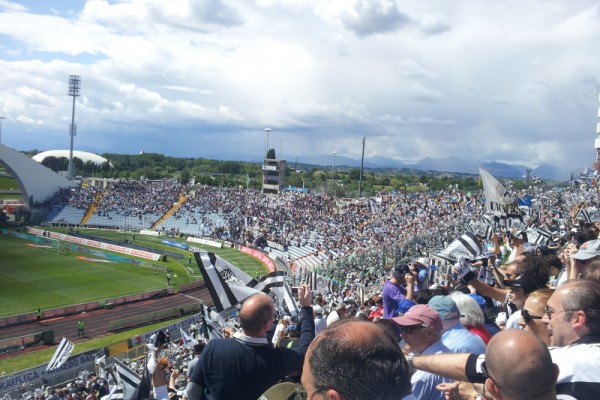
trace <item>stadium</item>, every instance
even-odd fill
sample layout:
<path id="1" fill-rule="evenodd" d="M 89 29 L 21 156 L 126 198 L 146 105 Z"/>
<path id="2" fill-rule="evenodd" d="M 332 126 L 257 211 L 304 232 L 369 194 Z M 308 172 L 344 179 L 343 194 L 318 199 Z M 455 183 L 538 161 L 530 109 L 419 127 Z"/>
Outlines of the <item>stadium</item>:
<path id="1" fill-rule="evenodd" d="M 218 261 L 213 266 L 230 284 L 235 296 L 243 301 L 242 291 L 271 273 L 284 272 L 291 287 L 307 281 L 333 304 L 345 302 L 357 308 L 381 290 L 381 282 L 398 265 L 427 257 L 430 283 L 442 286 L 451 285 L 450 268 L 461 255 L 474 260 L 484 256 L 483 247 L 463 244 L 476 237 L 489 241 L 494 233 L 510 231 L 519 225 L 537 246 L 549 246 L 553 240 L 566 239 L 568 231 L 582 231 L 598 222 L 598 192 L 594 185 L 583 185 L 564 191 L 537 187 L 515 194 L 514 204 L 496 206 L 504 218 L 490 218 L 488 203 L 496 200 L 490 192 L 466 194 L 454 188 L 439 192 L 419 193 L 381 193 L 370 198 L 342 199 L 327 195 L 298 192 L 265 193 L 253 189 L 218 187 L 164 180 L 89 179 L 77 185 L 11 149 L 0 145 L 0 159 L 17 182 L 32 218 L 30 223 L 2 228 L 2 251 L 12 263 L 11 283 L 3 297 L 7 305 L 0 337 L 10 360 L 33 346 L 56 344 L 60 335 L 82 346 L 88 341 L 75 336 L 74 322 L 86 317 L 89 335 L 95 338 L 111 334 L 108 343 L 73 356 L 79 366 L 68 365 L 49 379 L 53 386 L 67 382 L 98 367 L 94 362 L 100 350 L 109 365 L 139 359 L 151 334 L 168 329 L 174 342 L 184 337 L 182 333 L 197 325 L 205 307 L 213 308 L 215 322 L 224 326 L 234 320 L 237 303 L 221 304 L 209 289 L 202 271 L 210 266 L 197 254 L 219 254 Z M 0 379 L 0 394 L 16 399 L 43 383 L 39 366 L 28 366 Z M 15 384 L 33 371 L 40 376 L 23 386 Z M 36 309 L 41 309 L 43 327 L 36 325 Z M 155 328 L 130 331 L 159 321 Z M 123 330 L 128 336 L 118 341 L 114 338 Z M 173 347 L 170 355 L 177 358 L 181 350 Z M 75 288 L 66 295 L 64 288 Z M 49 360 L 52 348 L 44 356 Z"/>

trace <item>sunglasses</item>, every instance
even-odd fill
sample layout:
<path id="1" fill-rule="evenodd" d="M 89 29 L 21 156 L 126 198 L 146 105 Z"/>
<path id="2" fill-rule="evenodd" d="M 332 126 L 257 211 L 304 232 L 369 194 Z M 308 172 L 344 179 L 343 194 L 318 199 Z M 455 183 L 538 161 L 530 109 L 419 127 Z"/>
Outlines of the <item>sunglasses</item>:
<path id="1" fill-rule="evenodd" d="M 400 332 L 403 333 L 409 334 L 416 330 L 423 329 L 427 327 L 428 326 L 420 325 L 417 325 L 413 326 L 400 326 Z"/>
<path id="2" fill-rule="evenodd" d="M 540 321 L 543 317 L 544 316 L 539 316 L 533 315 L 526 309 L 522 309 L 521 312 L 521 314 L 525 323 L 528 324 L 532 322 L 532 320 L 536 319 L 540 319 Z"/>
<path id="3" fill-rule="evenodd" d="M 481 365 L 481 368 L 484 375 L 488 378 L 499 388 L 501 388 L 501 387 L 494 378 L 491 377 L 487 369 L 487 367 L 485 361 L 483 361 Z"/>

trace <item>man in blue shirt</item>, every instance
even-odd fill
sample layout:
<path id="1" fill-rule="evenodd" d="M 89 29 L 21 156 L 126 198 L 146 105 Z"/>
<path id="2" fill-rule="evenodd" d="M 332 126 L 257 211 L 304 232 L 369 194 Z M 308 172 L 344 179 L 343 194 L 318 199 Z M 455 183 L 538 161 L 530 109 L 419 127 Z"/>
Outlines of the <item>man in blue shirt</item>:
<path id="1" fill-rule="evenodd" d="M 458 307 L 454 301 L 450 296 L 443 296 L 439 295 L 433 297 L 427 305 L 436 310 L 442 320 L 444 331 L 442 337 L 442 341 L 453 353 L 464 353 L 483 354 L 486 350 L 486 345 L 480 337 L 468 331 L 459 321 L 460 315 Z"/>
<path id="2" fill-rule="evenodd" d="M 448 353 L 452 352 L 442 342 L 442 331 L 443 327 L 441 318 L 435 310 L 427 305 L 417 304 L 409 309 L 403 316 L 399 317 L 393 318 L 394 322 L 400 325 L 401 336 L 406 344 L 405 348 L 408 352 L 408 358 L 414 357 L 415 354 L 426 355 Z M 452 382 L 452 380 L 433 373 L 417 370 L 411 377 L 412 393 L 417 399 L 440 400 L 445 400 L 444 393 L 436 388 L 438 384 Z"/>

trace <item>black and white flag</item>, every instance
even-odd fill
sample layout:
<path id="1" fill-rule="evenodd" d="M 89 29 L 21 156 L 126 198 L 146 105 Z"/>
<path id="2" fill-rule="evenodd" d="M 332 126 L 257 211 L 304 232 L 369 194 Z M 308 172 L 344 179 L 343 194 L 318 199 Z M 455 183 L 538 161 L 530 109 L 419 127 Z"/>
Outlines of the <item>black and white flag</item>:
<path id="1" fill-rule="evenodd" d="M 211 312 L 209 308 L 201 304 L 200 314 L 201 331 L 204 337 L 207 341 L 218 338 L 224 338 L 220 330 L 215 324 L 214 318 L 221 318 L 219 314 Z"/>
<path id="2" fill-rule="evenodd" d="M 293 297 L 291 290 L 285 279 L 286 273 L 282 271 L 274 271 L 264 276 L 255 288 L 267 293 L 271 292 L 276 299 L 275 305 L 279 308 L 280 313 L 285 313 L 287 307 L 287 313 L 294 317 L 299 315 L 299 309 L 297 304 Z"/>
<path id="3" fill-rule="evenodd" d="M 51 371 L 60 367 L 66 362 L 74 348 L 74 344 L 70 341 L 63 337 L 53 356 L 47 366 L 46 371 Z"/>
<path id="4" fill-rule="evenodd" d="M 225 266 L 227 262 L 213 253 L 209 252 L 199 252 L 194 254 L 201 273 L 203 277 L 213 301 L 216 309 L 219 312 L 230 309 L 240 303 L 251 295 L 260 291 L 249 287 L 235 284 L 229 285 L 220 272 L 218 266 Z M 241 282 L 241 284 L 255 285 L 256 281 L 251 278 L 247 283 Z M 233 272 L 229 265 L 228 270 Z M 231 266 L 237 270 L 239 268 Z"/>
<path id="5" fill-rule="evenodd" d="M 122 362 L 115 358 L 114 362 L 116 366 L 118 379 L 118 384 L 122 387 L 124 394 L 126 398 L 132 394 L 141 382 L 141 377 L 135 372 L 130 368 Z M 147 369 L 146 364 L 143 368 Z"/>

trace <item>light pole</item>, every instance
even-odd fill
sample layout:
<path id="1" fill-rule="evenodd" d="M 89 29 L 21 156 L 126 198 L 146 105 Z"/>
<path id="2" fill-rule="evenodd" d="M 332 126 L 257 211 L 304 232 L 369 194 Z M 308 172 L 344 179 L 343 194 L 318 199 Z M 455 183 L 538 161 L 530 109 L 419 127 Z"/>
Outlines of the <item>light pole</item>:
<path id="1" fill-rule="evenodd" d="M 269 148 L 269 136 L 272 131 L 272 129 L 270 128 L 265 128 L 264 130 L 267 134 L 266 149 L 265 153 L 265 157 L 268 152 Z"/>
<path id="2" fill-rule="evenodd" d="M 332 153 L 333 157 L 333 161 L 332 178 L 332 183 L 334 180 L 335 166 L 335 162 L 337 151 L 334 150 Z"/>
<path id="3" fill-rule="evenodd" d="M 0 116 L 0 143 L 1 145 L 1 140 L 2 126 L 3 120 L 6 118 L 2 116 L 1 118 Z"/>
<path id="4" fill-rule="evenodd" d="M 81 80 L 79 75 L 69 75 L 69 96 L 73 96 L 72 115 L 72 119 L 70 127 L 70 151 L 68 171 L 68 179 L 72 181 L 73 175 L 73 145 L 74 137 L 76 134 L 76 127 L 74 123 L 75 113 L 75 103 L 76 97 L 80 95 L 80 86 Z"/>

